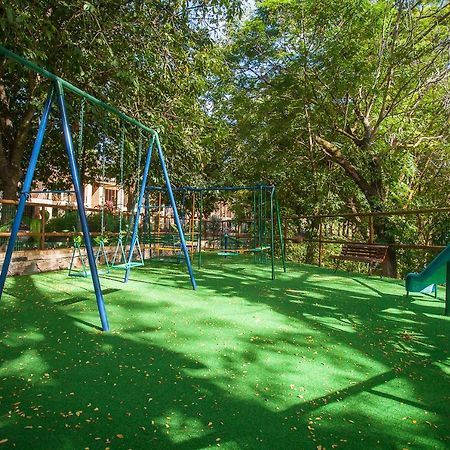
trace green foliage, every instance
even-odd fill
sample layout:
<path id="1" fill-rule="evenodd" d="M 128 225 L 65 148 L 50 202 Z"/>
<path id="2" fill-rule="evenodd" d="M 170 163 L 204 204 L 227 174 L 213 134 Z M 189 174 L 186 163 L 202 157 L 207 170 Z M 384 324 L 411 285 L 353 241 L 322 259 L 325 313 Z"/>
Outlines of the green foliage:
<path id="1" fill-rule="evenodd" d="M 46 227 L 46 232 L 69 232 L 77 229 L 78 225 L 78 215 L 77 211 L 64 211 L 63 215 L 53 217 L 47 222 Z"/>
<path id="2" fill-rule="evenodd" d="M 449 169 L 445 161 L 450 150 L 448 128 L 450 117 L 448 82 L 448 5 L 441 2 L 417 3 L 353 0 L 311 1 L 270 0 L 259 3 L 255 15 L 236 31 L 233 39 L 225 48 L 230 68 L 228 75 L 223 77 L 212 97 L 216 106 L 215 113 L 228 127 L 221 140 L 222 169 L 234 180 L 276 182 L 287 211 L 296 213 L 333 212 L 357 209 L 383 210 L 447 204 Z M 374 223 L 383 240 L 387 238 L 383 223 Z"/>
<path id="3" fill-rule="evenodd" d="M 209 155 L 202 150 L 202 139 L 209 122 L 201 99 L 208 88 L 208 76 L 221 70 L 221 54 L 215 49 L 209 28 L 212 24 L 227 23 L 240 14 L 240 2 L 236 0 L 223 0 L 187 2 L 145 1 L 120 2 L 111 0 L 101 2 L 78 0 L 69 2 L 58 0 L 29 2 L 21 0 L 8 0 L 0 5 L 0 29 L 4 38 L 3 45 L 99 97 L 160 131 L 173 181 L 187 183 L 200 173 Z M 48 86 L 44 79 L 3 58 L 0 63 L 1 75 L 0 86 L 5 96 L 0 104 L 0 114 L 12 122 L 0 122 L 0 134 L 2 141 L 0 163 L 12 162 L 0 170 L 0 190 L 4 189 L 7 197 L 15 197 L 15 191 L 21 177 L 20 168 L 26 166 L 27 152 L 36 129 L 38 115 Z M 107 177 L 118 176 L 118 149 L 119 123 L 114 119 L 105 117 L 105 113 L 87 104 L 85 123 L 85 142 L 78 155 L 82 181 L 90 181 L 99 177 L 101 170 L 99 159 L 99 143 L 107 147 Z M 37 178 L 50 187 L 66 187 L 69 181 L 65 152 L 61 150 L 60 127 L 56 118 L 50 125 L 44 152 L 37 171 Z M 136 183 L 137 130 L 127 129 L 125 161 L 126 188 L 133 191 Z M 75 143 L 79 130 L 78 124 L 79 100 L 68 94 L 67 100 Z M 14 130 L 20 130 L 20 139 Z M 155 181 L 161 180 L 157 173 Z"/>

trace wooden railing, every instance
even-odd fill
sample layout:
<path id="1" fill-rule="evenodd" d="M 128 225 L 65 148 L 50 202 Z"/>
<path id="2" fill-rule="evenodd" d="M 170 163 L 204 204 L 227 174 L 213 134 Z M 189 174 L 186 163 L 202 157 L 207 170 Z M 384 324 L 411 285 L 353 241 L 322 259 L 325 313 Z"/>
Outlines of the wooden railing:
<path id="1" fill-rule="evenodd" d="M 377 218 L 404 217 L 408 221 L 414 216 L 418 224 L 431 215 L 445 215 L 450 214 L 450 207 L 443 207 L 439 208 L 428 208 L 408 210 L 400 210 L 377 212 L 335 213 L 331 214 L 300 215 L 284 217 L 284 238 L 286 242 L 302 244 L 313 244 L 317 245 L 315 262 L 321 267 L 324 262 L 324 246 L 328 244 L 342 245 L 351 243 L 356 244 L 389 244 L 390 258 L 395 257 L 396 250 L 414 250 L 426 252 L 436 252 L 445 248 L 446 242 L 437 243 L 430 239 L 426 239 L 424 243 L 417 238 L 418 243 L 404 242 L 400 239 L 393 242 L 380 242 L 376 234 L 375 227 Z M 325 231 L 329 223 L 338 222 L 342 225 L 347 221 L 352 223 L 353 228 L 365 228 L 367 234 L 363 239 L 360 233 L 336 233 L 335 237 Z M 301 235 L 293 231 L 302 221 L 309 224 L 309 230 Z M 397 273 L 385 273 L 394 277 Z M 449 222 L 449 237 L 450 235 L 450 219 Z"/>
<path id="2" fill-rule="evenodd" d="M 73 231 L 46 231 L 47 221 L 47 217 L 46 210 L 49 208 L 68 211 L 77 211 L 77 206 L 72 204 L 54 202 L 48 203 L 50 202 L 28 201 L 25 206 L 39 209 L 40 223 L 40 230 L 36 231 L 20 230 L 17 236 L 20 238 L 35 238 L 37 247 L 40 251 L 46 248 L 45 242 L 50 238 L 67 238 L 67 245 L 71 245 L 69 240 L 80 233 Z M 18 205 L 18 201 L 4 199 L 0 199 L 0 206 L 5 206 L 12 207 Z M 86 213 L 88 214 L 101 214 L 101 208 L 97 207 L 98 208 L 85 207 Z M 10 235 L 10 231 L 0 231 L 0 239 L 8 239 Z M 130 217 L 131 213 L 127 212 L 122 212 L 125 221 Z M 115 210 L 113 211 L 107 211 L 114 216 L 119 216 L 119 210 Z M 94 237 L 101 235 L 101 232 L 90 232 L 91 236 Z M 118 235 L 118 232 L 110 232 L 109 235 Z M 13 219 L 15 212 L 9 216 Z"/>

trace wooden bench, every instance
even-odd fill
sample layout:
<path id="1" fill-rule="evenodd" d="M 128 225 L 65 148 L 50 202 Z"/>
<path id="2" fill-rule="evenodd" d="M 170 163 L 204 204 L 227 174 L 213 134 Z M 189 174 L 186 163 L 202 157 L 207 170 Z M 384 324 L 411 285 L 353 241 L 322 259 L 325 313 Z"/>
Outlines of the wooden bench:
<path id="1" fill-rule="evenodd" d="M 377 266 L 383 263 L 387 256 L 388 246 L 382 245 L 360 244 L 344 244 L 340 255 L 333 255 L 332 258 L 336 263 L 335 271 L 337 271 L 339 264 L 339 262 L 343 260 L 348 261 L 362 262 L 368 264 L 369 276 Z"/>

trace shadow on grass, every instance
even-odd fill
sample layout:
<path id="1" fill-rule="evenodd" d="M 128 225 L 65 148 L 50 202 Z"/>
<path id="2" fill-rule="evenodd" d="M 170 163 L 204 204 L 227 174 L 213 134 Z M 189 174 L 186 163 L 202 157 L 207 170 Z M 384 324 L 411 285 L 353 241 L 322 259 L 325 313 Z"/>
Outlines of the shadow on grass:
<path id="1" fill-rule="evenodd" d="M 302 267 L 272 282 L 255 268 L 222 266 L 211 269 L 207 267 L 198 272 L 201 292 L 191 296 L 204 295 L 208 307 L 186 304 L 178 319 L 167 298 L 184 296 L 179 284 L 190 282 L 183 270 L 160 267 L 152 274 L 161 280 L 158 302 L 146 303 L 132 291 L 112 289 L 110 301 L 127 306 L 110 306 L 115 321 L 130 319 L 133 328 L 127 325 L 126 332 L 97 333 L 98 327 L 90 322 L 97 319 L 93 292 L 85 303 L 55 303 L 48 288 L 41 289 L 38 277 L 18 277 L 8 281 L 8 292 L 20 293 L 2 309 L 2 315 L 15 315 L 0 323 L 2 350 L 0 396 L 0 438 L 19 448 L 156 448 L 193 449 L 220 445 L 226 448 L 280 449 L 343 446 L 347 448 L 396 448 L 412 442 L 417 446 L 443 448 L 448 431 L 448 404 L 445 375 L 436 363 L 443 363 L 447 357 L 448 321 L 425 315 L 422 308 L 406 300 L 395 283 L 384 288 L 379 284 Z M 386 415 L 402 415 L 404 405 L 435 414 L 431 420 L 436 429 L 424 423 L 404 425 L 388 419 Z M 301 382 L 315 389 L 309 397 L 296 385 Z M 239 322 L 233 322 L 236 308 L 243 311 Z M 236 299 L 227 310 L 220 309 L 231 297 Z M 374 411 L 387 418 L 384 423 L 372 416 Z M 404 342 L 400 336 L 406 326 L 410 333 Z M 141 268 L 135 278 L 149 276 Z M 408 383 L 408 390 L 396 385 L 404 380 Z M 167 328 L 163 337 L 157 338 L 163 325 Z M 394 383 L 397 392 L 385 391 Z M 130 289 L 141 285 L 130 281 Z M 216 342 L 218 347 L 206 348 Z"/>

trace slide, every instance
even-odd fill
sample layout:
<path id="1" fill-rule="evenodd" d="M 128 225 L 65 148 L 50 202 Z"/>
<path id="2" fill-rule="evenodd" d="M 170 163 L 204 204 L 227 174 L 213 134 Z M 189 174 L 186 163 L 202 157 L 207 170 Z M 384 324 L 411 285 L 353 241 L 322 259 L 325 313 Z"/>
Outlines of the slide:
<path id="1" fill-rule="evenodd" d="M 408 273 L 405 278 L 405 285 L 407 293 L 411 292 L 436 293 L 436 284 L 446 284 L 446 278 L 447 262 L 450 262 L 450 245 L 449 245 L 439 253 L 427 266 L 421 273 Z"/>

